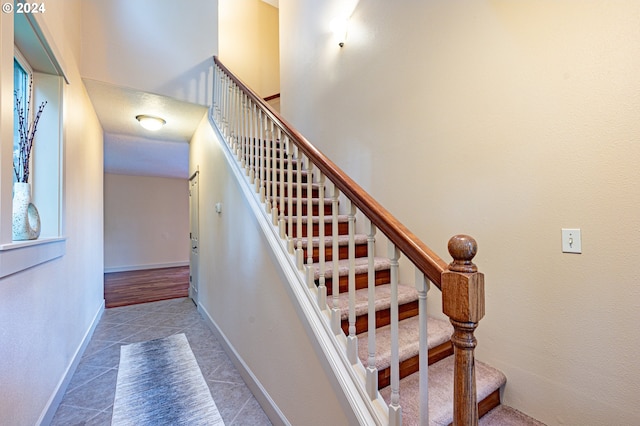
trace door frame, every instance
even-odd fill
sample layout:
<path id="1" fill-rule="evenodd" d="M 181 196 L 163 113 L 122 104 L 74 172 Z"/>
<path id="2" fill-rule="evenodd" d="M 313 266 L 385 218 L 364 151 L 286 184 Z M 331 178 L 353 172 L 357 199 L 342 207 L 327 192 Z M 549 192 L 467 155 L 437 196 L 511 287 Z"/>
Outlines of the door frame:
<path id="1" fill-rule="evenodd" d="M 199 282 L 199 167 L 196 167 L 196 171 L 189 177 L 189 239 L 190 246 L 189 263 L 189 296 L 197 306 L 199 302 L 198 298 Z"/>

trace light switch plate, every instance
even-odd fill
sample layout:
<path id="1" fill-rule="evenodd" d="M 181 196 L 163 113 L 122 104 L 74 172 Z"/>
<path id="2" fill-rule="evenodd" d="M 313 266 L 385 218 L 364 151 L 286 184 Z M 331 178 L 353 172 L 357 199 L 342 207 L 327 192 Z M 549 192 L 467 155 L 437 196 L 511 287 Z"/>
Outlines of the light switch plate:
<path id="1" fill-rule="evenodd" d="M 581 244 L 581 230 L 574 228 L 562 228 L 562 251 L 565 253 L 582 253 Z"/>

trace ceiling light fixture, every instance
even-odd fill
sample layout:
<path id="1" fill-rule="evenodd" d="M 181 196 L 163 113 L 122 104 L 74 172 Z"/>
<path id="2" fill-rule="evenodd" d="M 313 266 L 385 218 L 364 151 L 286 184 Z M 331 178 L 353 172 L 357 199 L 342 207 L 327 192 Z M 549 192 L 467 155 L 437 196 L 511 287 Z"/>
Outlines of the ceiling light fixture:
<path id="1" fill-rule="evenodd" d="M 136 118 L 142 127 L 148 130 L 152 131 L 156 131 L 166 124 L 166 121 L 163 119 L 158 117 L 147 115 L 137 115 Z"/>

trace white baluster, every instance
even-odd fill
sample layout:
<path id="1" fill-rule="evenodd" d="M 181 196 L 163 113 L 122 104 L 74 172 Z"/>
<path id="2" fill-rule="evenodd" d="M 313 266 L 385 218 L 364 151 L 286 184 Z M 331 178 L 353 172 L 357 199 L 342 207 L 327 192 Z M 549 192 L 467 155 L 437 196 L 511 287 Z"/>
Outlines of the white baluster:
<path id="1" fill-rule="evenodd" d="M 277 173 L 277 160 L 279 151 L 276 146 L 276 142 L 275 123 L 270 119 L 270 133 L 271 137 L 270 148 L 272 151 L 272 183 L 271 206 L 272 221 L 275 225 L 278 215 L 277 202 L 277 187 L 278 179 L 276 179 Z"/>
<path id="2" fill-rule="evenodd" d="M 272 205 L 271 203 L 271 199 L 273 176 L 272 160 L 271 139 L 271 135 L 269 129 L 270 118 L 266 117 L 265 116 L 264 131 L 266 163 L 266 176 L 265 189 L 266 211 L 267 214 L 271 214 Z"/>
<path id="3" fill-rule="evenodd" d="M 245 173 L 248 178 L 250 182 L 252 182 L 253 170 L 253 164 L 252 153 L 253 147 L 252 132 L 251 121 L 252 123 L 253 110 L 255 106 L 253 100 L 248 99 L 248 103 L 246 125 L 246 153 L 245 162 L 246 168 Z"/>
<path id="4" fill-rule="evenodd" d="M 347 339 L 347 357 L 352 364 L 356 364 L 358 357 L 358 353 L 356 332 L 355 295 L 356 290 L 355 275 L 355 218 L 356 208 L 352 201 L 348 198 L 348 227 L 349 231 L 348 236 L 348 260 L 349 264 L 348 279 L 349 316 L 348 314 L 349 333 Z"/>
<path id="5" fill-rule="evenodd" d="M 239 120 L 239 113 L 237 109 L 237 104 L 238 88 L 234 85 L 231 90 L 229 102 L 230 102 L 230 118 L 229 116 L 230 130 L 229 137 L 227 140 L 228 146 L 233 146 L 234 141 L 237 137 L 238 133 L 238 129 L 237 128 Z"/>
<path id="6" fill-rule="evenodd" d="M 220 105 L 221 109 L 220 118 L 220 122 L 221 126 L 220 129 L 223 135 L 225 135 L 225 125 L 226 103 L 227 81 L 227 74 L 223 74 L 221 78 L 221 93 L 220 98 L 221 96 Z"/>
<path id="7" fill-rule="evenodd" d="M 281 146 L 284 150 L 281 156 L 280 169 L 281 170 L 280 174 L 281 178 L 280 185 L 280 216 L 278 224 L 280 236 L 282 239 L 286 239 L 285 215 L 286 207 L 285 176 L 289 176 L 286 169 L 287 161 L 290 156 L 290 141 L 288 135 L 284 135 L 284 137 L 281 141 Z M 291 214 L 290 210 L 287 214 Z"/>
<path id="8" fill-rule="evenodd" d="M 260 182 L 260 170 L 263 166 L 260 161 L 260 144 L 259 135 L 258 118 L 261 110 L 260 106 L 256 104 L 254 112 L 252 121 L 253 135 L 253 144 L 254 148 L 253 152 L 254 162 L 254 178 L 255 190 L 257 194 L 259 192 Z"/>
<path id="9" fill-rule="evenodd" d="M 253 167 L 251 171 L 250 178 L 250 182 L 255 185 L 255 191 L 258 192 L 258 186 L 256 182 L 258 170 L 259 165 L 257 160 L 258 158 L 258 154 L 257 125 L 257 117 L 258 107 L 255 103 L 253 106 L 250 123 L 251 133 L 251 146 L 252 144 L 251 154 Z"/>
<path id="10" fill-rule="evenodd" d="M 223 129 L 224 129 L 223 133 L 228 139 L 229 131 L 229 125 L 228 121 L 229 111 L 229 100 L 231 88 L 230 80 L 227 75 L 225 83 L 224 104 L 223 125 Z"/>
<path id="11" fill-rule="evenodd" d="M 250 177 L 251 163 L 251 133 L 250 135 L 251 130 L 250 125 L 251 117 L 251 113 L 253 106 L 253 101 L 250 99 L 248 99 L 246 122 L 245 127 L 246 125 L 246 135 L 245 160 L 245 175 Z"/>
<path id="12" fill-rule="evenodd" d="M 246 95 L 243 94 L 242 105 L 242 136 L 240 144 L 239 154 L 239 158 L 241 166 L 244 170 L 246 163 L 245 159 L 246 149 L 246 143 L 247 135 L 246 130 L 247 112 L 248 108 Z"/>
<path id="13" fill-rule="evenodd" d="M 391 286 L 390 326 L 391 330 L 391 361 L 390 365 L 391 373 L 391 393 L 389 409 L 389 425 L 402 425 L 402 410 L 399 402 L 400 398 L 399 391 L 399 352 L 398 297 L 398 272 L 400 252 L 394 244 L 389 242 L 388 250 L 389 250 L 388 256 L 390 260 Z"/>
<path id="14" fill-rule="evenodd" d="M 238 138 L 241 131 L 242 109 L 241 102 L 242 96 L 242 92 L 238 86 L 234 84 L 233 97 L 232 101 L 233 103 L 233 114 L 235 115 L 234 126 L 234 130 L 235 136 L 232 141 L 232 146 L 235 147 L 238 143 Z"/>
<path id="15" fill-rule="evenodd" d="M 334 334 L 337 335 L 342 332 L 341 323 L 341 312 L 338 306 L 339 302 L 339 251 L 334 249 L 332 255 L 332 300 L 331 323 L 331 327 Z M 336 185 L 333 183 L 332 200 L 332 245 L 334 248 L 339 246 L 339 224 L 338 220 L 339 210 L 339 206 L 338 201 L 340 192 Z"/>
<path id="16" fill-rule="evenodd" d="M 217 93 L 216 97 L 217 101 L 216 108 L 216 116 L 219 127 L 221 127 L 222 119 L 222 95 L 223 87 L 222 83 L 223 75 L 222 70 L 218 67 L 216 67 L 217 71 L 217 79 L 216 83 Z"/>
<path id="17" fill-rule="evenodd" d="M 368 357 L 366 371 L 366 387 L 368 395 L 372 400 L 377 397 L 378 389 L 378 370 L 375 364 L 376 344 L 376 320 L 375 297 L 375 241 L 376 227 L 371 221 L 367 219 L 368 223 L 367 241 L 368 251 Z"/>
<path id="18" fill-rule="evenodd" d="M 219 108 L 218 121 L 221 132 L 223 131 L 223 123 L 224 117 L 223 119 L 224 109 L 224 92 L 226 89 L 224 85 L 224 81 L 225 77 L 224 73 L 221 72 L 219 78 Z"/>
<path id="19" fill-rule="evenodd" d="M 253 147 L 252 129 L 251 125 L 252 121 L 253 111 L 255 107 L 253 100 L 249 99 L 249 105 L 247 123 L 247 142 L 246 165 L 246 174 L 249 178 L 250 182 L 254 183 L 253 182 L 253 157 L 252 153 Z"/>
<path id="20" fill-rule="evenodd" d="M 231 146 L 235 147 L 235 153 L 237 154 L 238 145 L 243 134 L 244 112 L 243 101 L 244 95 L 240 89 L 236 88 L 235 92 L 230 100 L 232 104 L 232 109 L 236 111 L 237 118 L 235 121 L 235 131 L 236 135 L 231 142 Z"/>
<path id="21" fill-rule="evenodd" d="M 294 253 L 293 224 L 293 194 L 292 190 L 293 186 L 292 179 L 293 181 L 293 161 L 294 157 L 297 158 L 297 153 L 298 151 L 297 146 L 293 145 L 290 152 L 288 157 L 287 184 L 287 210 L 288 214 L 287 239 L 287 248 L 289 253 L 292 254 Z"/>
<path id="22" fill-rule="evenodd" d="M 276 132 L 276 139 L 274 143 L 278 146 L 277 154 L 274 158 L 275 163 L 274 167 L 277 171 L 278 179 L 279 184 L 274 191 L 273 201 L 276 208 L 272 209 L 272 224 L 277 227 L 279 218 L 284 213 L 283 209 L 284 207 L 280 201 L 279 197 L 280 193 L 276 190 L 278 186 L 282 190 L 283 182 L 285 177 L 282 168 L 284 157 L 284 149 L 281 137 L 281 130 L 278 125 L 275 130 Z"/>
<path id="23" fill-rule="evenodd" d="M 246 133 L 245 129 L 246 117 L 246 98 L 243 92 L 239 91 L 236 97 L 236 106 L 238 114 L 237 132 L 238 132 L 235 145 L 236 145 L 235 152 L 237 158 L 240 163 L 241 167 L 244 167 L 244 148 Z"/>
<path id="24" fill-rule="evenodd" d="M 308 226 L 307 229 L 307 283 L 310 288 L 314 288 L 315 286 L 313 260 L 313 226 Z M 313 165 L 310 160 L 307 167 L 307 205 L 307 223 L 313 223 L 313 208 L 312 177 Z"/>
<path id="25" fill-rule="evenodd" d="M 227 121 L 228 121 L 228 131 L 225 136 L 225 139 L 228 145 L 231 145 L 233 140 L 234 135 L 235 115 L 234 104 L 233 102 L 235 94 L 235 86 L 229 86 L 229 105 Z"/>
<path id="26" fill-rule="evenodd" d="M 326 302 L 327 292 L 325 278 L 325 223 L 324 200 L 324 193 L 325 177 L 323 173 L 319 171 L 319 177 L 318 181 L 319 185 L 319 276 L 318 299 L 318 305 L 321 310 L 326 309 Z M 337 252 L 338 248 L 334 246 L 333 250 Z"/>
<path id="27" fill-rule="evenodd" d="M 218 124 L 220 121 L 219 115 L 220 107 L 220 80 L 221 72 L 219 67 L 216 63 L 214 73 L 214 85 L 213 108 L 213 113 L 214 119 Z"/>
<path id="28" fill-rule="evenodd" d="M 429 425 L 428 400 L 428 339 L 427 302 L 428 292 L 430 288 L 430 282 L 422 272 L 416 268 L 415 271 L 415 287 L 418 292 L 419 320 L 420 328 L 419 333 L 419 408 L 420 424 Z"/>
<path id="29" fill-rule="evenodd" d="M 302 215 L 302 172 L 301 167 L 298 167 L 296 173 L 296 192 L 297 196 L 296 203 L 296 215 L 298 226 L 297 238 L 296 259 L 296 264 L 299 270 L 303 270 L 304 266 L 304 254 L 302 246 Z M 307 232 L 308 232 L 309 227 L 313 228 L 313 223 L 307 222 Z M 300 162 L 302 159 L 300 157 Z"/>
<path id="30" fill-rule="evenodd" d="M 266 198 L 265 189 L 266 184 L 265 181 L 265 171 L 268 171 L 268 166 L 265 159 L 265 150 L 264 127 L 264 113 L 260 109 L 258 117 L 258 129 L 259 145 L 260 173 L 259 177 L 260 185 L 259 194 L 260 192 L 260 199 L 262 203 L 265 203 Z"/>
<path id="31" fill-rule="evenodd" d="M 236 92 L 233 99 L 237 116 L 236 125 L 236 136 L 230 143 L 231 150 L 234 155 L 239 159 L 240 158 L 238 154 L 239 146 L 241 142 L 242 133 L 242 129 L 243 115 L 244 114 L 242 105 L 243 95 L 240 90 L 236 90 Z"/>

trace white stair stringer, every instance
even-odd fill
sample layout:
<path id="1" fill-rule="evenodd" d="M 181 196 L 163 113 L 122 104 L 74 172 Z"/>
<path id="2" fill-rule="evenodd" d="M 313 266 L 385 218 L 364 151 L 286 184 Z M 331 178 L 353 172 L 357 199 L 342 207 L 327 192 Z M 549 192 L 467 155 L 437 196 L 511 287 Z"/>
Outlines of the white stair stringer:
<path id="1" fill-rule="evenodd" d="M 243 192 L 272 251 L 272 256 L 281 269 L 283 276 L 289 285 L 290 293 L 298 303 L 296 309 L 305 320 L 301 322 L 309 334 L 314 337 L 323 360 L 332 373 L 359 425 L 388 425 L 387 407 L 379 392 L 377 399 L 372 400 L 368 397 L 365 387 L 365 369 L 358 359 L 356 365 L 351 365 L 346 356 L 346 338 L 342 335 L 335 336 L 331 329 L 329 309 L 321 311 L 317 304 L 317 289 L 308 287 L 303 271 L 297 270 L 295 256 L 287 251 L 287 241 L 280 238 L 278 226 L 273 225 L 271 218 L 266 212 L 254 187 L 224 140 L 224 136 L 209 113 L 209 120 L 222 146 L 222 151 L 235 179 L 239 182 Z M 258 382 L 257 387 L 262 388 Z"/>

